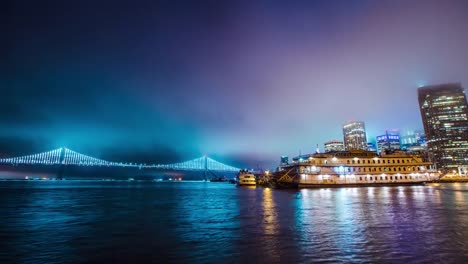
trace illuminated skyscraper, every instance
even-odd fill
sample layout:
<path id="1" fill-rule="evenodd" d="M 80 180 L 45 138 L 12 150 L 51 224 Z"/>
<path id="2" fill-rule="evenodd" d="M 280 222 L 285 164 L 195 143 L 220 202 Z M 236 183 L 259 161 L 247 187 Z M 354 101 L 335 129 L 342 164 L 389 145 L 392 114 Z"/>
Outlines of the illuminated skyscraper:
<path id="1" fill-rule="evenodd" d="M 427 140 L 427 145 L 429 156 L 439 169 L 448 170 L 458 169 L 460 166 L 468 164 L 468 109 L 466 96 L 464 90 L 459 83 L 444 84 L 422 87 L 418 89 L 418 96 L 421 115 Z"/>
<path id="2" fill-rule="evenodd" d="M 367 145 L 367 149 L 368 151 L 377 152 L 377 149 L 374 143 L 372 142 L 368 142 Z"/>
<path id="3" fill-rule="evenodd" d="M 407 150 L 412 147 L 418 147 L 416 146 L 425 147 L 426 145 L 426 138 L 423 130 L 404 130 L 400 135 L 400 139 L 401 147 L 403 150 Z"/>
<path id="4" fill-rule="evenodd" d="M 358 149 L 363 150 L 367 150 L 367 142 L 366 135 L 365 126 L 364 122 L 360 121 L 354 121 L 352 122 L 347 123 L 343 126 L 343 130 L 345 149 L 348 150 L 354 150 Z"/>
<path id="5" fill-rule="evenodd" d="M 399 150 L 400 148 L 400 138 L 399 131 L 397 130 L 386 130 L 386 133 L 383 135 L 377 136 L 376 139 L 378 151 L 380 153 L 387 151 L 392 151 Z"/>
<path id="6" fill-rule="evenodd" d="M 324 150 L 325 152 L 338 151 L 343 151 L 345 150 L 343 141 L 335 140 L 330 140 L 332 141 L 325 142 L 324 145 Z"/>

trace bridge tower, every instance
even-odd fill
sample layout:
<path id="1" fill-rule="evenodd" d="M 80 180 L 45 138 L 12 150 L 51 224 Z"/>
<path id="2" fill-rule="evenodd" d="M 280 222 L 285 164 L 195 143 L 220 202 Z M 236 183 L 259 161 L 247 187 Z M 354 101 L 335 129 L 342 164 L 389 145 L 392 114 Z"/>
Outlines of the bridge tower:
<path id="1" fill-rule="evenodd" d="M 63 174 L 65 166 L 65 161 L 64 163 L 65 157 L 65 153 L 66 149 L 67 148 L 63 147 L 60 149 L 59 158 L 59 167 L 56 179 L 59 180 L 63 180 Z"/>
<path id="2" fill-rule="evenodd" d="M 205 181 L 209 180 L 207 179 L 208 169 L 208 160 L 206 155 L 204 155 L 204 179 Z"/>

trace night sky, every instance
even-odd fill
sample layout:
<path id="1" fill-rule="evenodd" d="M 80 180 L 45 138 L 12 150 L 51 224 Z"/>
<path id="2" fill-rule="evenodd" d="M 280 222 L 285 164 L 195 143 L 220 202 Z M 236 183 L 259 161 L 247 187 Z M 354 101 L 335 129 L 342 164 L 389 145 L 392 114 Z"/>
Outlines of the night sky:
<path id="1" fill-rule="evenodd" d="M 232 164 L 277 164 L 280 155 L 314 152 L 316 145 L 331 139 L 342 139 L 341 125 L 348 120 L 365 120 L 369 137 L 373 138 L 387 128 L 418 129 L 422 127 L 417 101 L 417 86 L 449 82 L 459 82 L 468 87 L 468 1 L 161 1 L 27 1 L 15 0 L 1 8 L 0 113 L 0 155 L 7 156 L 43 151 L 65 146 L 83 153 L 112 160 L 168 162 L 192 158 L 205 154 Z"/>

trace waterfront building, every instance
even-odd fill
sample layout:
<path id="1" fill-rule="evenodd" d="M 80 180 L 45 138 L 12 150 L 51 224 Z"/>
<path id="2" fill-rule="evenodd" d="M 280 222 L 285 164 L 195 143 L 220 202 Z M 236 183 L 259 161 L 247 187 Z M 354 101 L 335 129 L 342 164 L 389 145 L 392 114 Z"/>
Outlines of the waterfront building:
<path id="1" fill-rule="evenodd" d="M 324 143 L 324 152 L 337 151 L 343 151 L 345 150 L 344 146 L 344 142 L 339 140 L 331 140 L 329 141 Z"/>
<path id="2" fill-rule="evenodd" d="M 378 151 L 380 153 L 388 151 L 392 152 L 390 151 L 400 150 L 400 140 L 399 131 L 397 130 L 386 130 L 386 133 L 383 135 L 377 136 L 376 139 Z"/>
<path id="3" fill-rule="evenodd" d="M 366 135 L 365 126 L 364 122 L 360 121 L 353 121 L 347 123 L 343 125 L 343 132 L 345 149 L 348 150 L 367 150 L 367 140 Z"/>
<path id="4" fill-rule="evenodd" d="M 446 172 L 449 171 L 458 170 L 460 166 L 468 164 L 468 107 L 465 92 L 460 83 L 450 83 L 444 84 L 421 87 L 418 90 L 418 97 L 421 115 L 425 133 L 427 140 L 427 147 L 430 159 L 435 163 L 438 168 Z"/>

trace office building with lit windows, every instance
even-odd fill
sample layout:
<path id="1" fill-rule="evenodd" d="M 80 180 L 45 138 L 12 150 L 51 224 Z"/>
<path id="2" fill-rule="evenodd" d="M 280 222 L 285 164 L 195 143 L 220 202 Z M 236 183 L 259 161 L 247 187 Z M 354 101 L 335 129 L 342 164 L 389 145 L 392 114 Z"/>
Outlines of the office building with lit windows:
<path id="1" fill-rule="evenodd" d="M 387 151 L 391 152 L 396 150 L 400 150 L 400 138 L 399 131 L 397 130 L 387 130 L 385 134 L 376 137 L 376 139 L 378 151 L 380 153 Z"/>
<path id="2" fill-rule="evenodd" d="M 368 142 L 367 145 L 367 150 L 373 152 L 377 152 L 377 149 L 374 143 L 372 142 Z"/>
<path id="3" fill-rule="evenodd" d="M 366 135 L 365 126 L 364 122 L 360 121 L 353 121 L 347 123 L 343 125 L 343 132 L 345 149 L 348 150 L 367 150 L 367 140 Z"/>
<path id="4" fill-rule="evenodd" d="M 425 133 L 427 140 L 427 147 L 430 159 L 434 162 L 438 169 L 446 171 L 456 171 L 462 166 L 468 165 L 468 107 L 465 92 L 460 83 L 449 83 L 422 87 L 418 89 L 418 95 L 419 105 Z"/>
<path id="5" fill-rule="evenodd" d="M 408 150 L 413 147 L 425 147 L 426 145 L 426 138 L 423 130 L 404 130 L 404 131 L 400 133 L 400 141 L 401 149 L 406 150 Z"/>
<path id="6" fill-rule="evenodd" d="M 344 146 L 344 142 L 339 140 L 331 140 L 329 141 L 324 143 L 324 150 L 325 152 L 338 151 L 343 151 L 345 150 Z"/>

